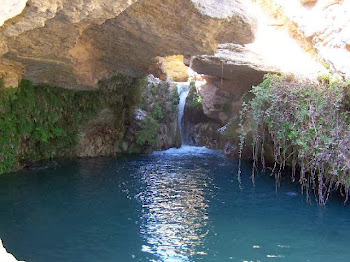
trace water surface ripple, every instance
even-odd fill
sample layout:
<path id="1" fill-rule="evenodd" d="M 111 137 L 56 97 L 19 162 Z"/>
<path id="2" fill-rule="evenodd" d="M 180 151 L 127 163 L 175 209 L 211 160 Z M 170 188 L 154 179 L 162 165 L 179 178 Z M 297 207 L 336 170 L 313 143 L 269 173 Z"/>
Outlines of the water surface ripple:
<path id="1" fill-rule="evenodd" d="M 218 152 L 186 146 L 177 150 L 173 149 L 147 156 L 134 156 L 111 158 L 84 159 L 60 162 L 58 167 L 40 170 L 24 171 L 9 175 L 0 176 L 0 235 L 7 249 L 19 259 L 29 262 L 96 261 L 253 261 L 281 261 L 286 262 L 311 261 L 315 262 L 350 261 L 349 239 L 350 231 L 350 208 L 337 199 L 330 201 L 326 207 L 305 203 L 305 197 L 301 194 L 298 186 L 286 180 L 276 193 L 273 179 L 266 175 L 259 175 L 254 187 L 250 180 L 251 165 L 244 162 L 241 189 L 236 179 L 237 162 L 222 157 Z"/>

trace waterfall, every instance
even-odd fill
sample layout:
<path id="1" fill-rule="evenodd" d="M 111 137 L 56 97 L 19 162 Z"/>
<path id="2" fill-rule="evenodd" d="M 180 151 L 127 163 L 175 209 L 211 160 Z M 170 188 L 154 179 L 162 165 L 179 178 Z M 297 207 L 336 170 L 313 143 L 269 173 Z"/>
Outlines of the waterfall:
<path id="1" fill-rule="evenodd" d="M 171 148 L 164 151 L 155 152 L 152 154 L 159 155 L 163 155 L 182 156 L 186 155 L 191 156 L 195 155 L 200 156 L 198 155 L 215 154 L 221 154 L 221 152 L 213 150 L 208 149 L 204 146 L 202 147 L 186 145 L 184 130 L 183 125 L 184 124 L 182 120 L 183 118 L 186 100 L 190 90 L 190 82 L 177 82 L 177 88 L 180 100 L 179 99 L 178 112 L 178 123 L 181 139 L 181 148 Z"/>
<path id="2" fill-rule="evenodd" d="M 183 132 L 182 119 L 184 114 L 184 110 L 187 96 L 188 96 L 190 88 L 189 89 L 190 83 L 188 82 L 178 82 L 177 85 L 179 97 L 180 99 L 178 107 L 178 124 L 180 132 L 181 141 L 182 145 L 185 145 L 184 136 Z"/>

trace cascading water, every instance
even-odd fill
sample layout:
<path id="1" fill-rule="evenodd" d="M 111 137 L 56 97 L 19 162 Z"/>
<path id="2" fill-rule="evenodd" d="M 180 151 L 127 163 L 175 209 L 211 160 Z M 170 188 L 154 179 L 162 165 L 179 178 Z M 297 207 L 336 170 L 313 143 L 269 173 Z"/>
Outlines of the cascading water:
<path id="1" fill-rule="evenodd" d="M 172 155 L 181 155 L 179 156 L 188 155 L 194 155 L 217 154 L 221 154 L 217 151 L 211 150 L 205 147 L 191 146 L 186 143 L 183 125 L 184 125 L 183 121 L 182 120 L 184 115 L 184 111 L 187 97 L 189 93 L 190 89 L 190 82 L 178 82 L 177 85 L 179 97 L 178 114 L 178 124 L 180 133 L 181 141 L 181 147 L 179 148 L 171 148 L 167 150 L 163 151 L 155 152 L 152 154 L 157 155 L 169 154 Z"/>
<path id="2" fill-rule="evenodd" d="M 190 83 L 188 82 L 181 82 L 177 84 L 177 85 L 179 97 L 180 99 L 178 107 L 178 124 L 180 132 L 181 142 L 182 146 L 186 144 L 184 140 L 183 128 L 182 123 L 182 119 L 184 114 L 184 110 L 186 102 L 186 99 L 189 93 L 190 87 L 189 89 Z"/>

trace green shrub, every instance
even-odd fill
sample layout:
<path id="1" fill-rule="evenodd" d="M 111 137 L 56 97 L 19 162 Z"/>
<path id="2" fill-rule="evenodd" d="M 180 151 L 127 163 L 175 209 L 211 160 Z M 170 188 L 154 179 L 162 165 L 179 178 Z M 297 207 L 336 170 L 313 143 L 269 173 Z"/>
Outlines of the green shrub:
<path id="1" fill-rule="evenodd" d="M 0 174 L 8 172 L 20 167 L 20 161 L 34 161 L 59 156 L 69 156 L 73 151 L 78 141 L 78 127 L 86 122 L 94 116 L 101 110 L 107 107 L 112 109 L 118 120 L 115 124 L 116 129 L 122 131 L 124 127 L 124 116 L 123 111 L 132 111 L 132 105 L 136 103 L 138 98 L 134 95 L 137 93 L 138 85 L 128 79 L 119 76 L 114 78 L 111 84 L 101 83 L 101 88 L 96 91 L 77 91 L 47 86 L 34 86 L 30 81 L 23 80 L 18 88 L 4 89 L 0 89 Z"/>
<path id="2" fill-rule="evenodd" d="M 155 96 L 159 94 L 160 94 L 161 90 L 159 90 L 159 86 L 153 83 L 150 83 L 148 89 L 151 94 Z"/>
<path id="3" fill-rule="evenodd" d="M 148 78 L 146 77 L 142 77 L 140 80 L 140 84 L 143 89 L 148 83 Z"/>
<path id="4" fill-rule="evenodd" d="M 278 184 L 281 172 L 289 162 L 292 166 L 292 178 L 294 182 L 296 170 L 300 170 L 300 177 L 299 182 L 304 190 L 309 194 L 310 189 L 316 192 L 320 204 L 325 204 L 332 189 L 340 187 L 344 190 L 347 200 L 350 183 L 350 138 L 349 113 L 346 107 L 348 100 L 349 81 L 344 81 L 338 77 L 330 76 L 322 76 L 316 81 L 301 79 L 291 76 L 266 75 L 263 83 L 250 91 L 256 96 L 247 103 L 243 104 L 241 115 L 241 124 L 242 132 L 240 148 L 240 155 L 242 152 L 246 130 L 251 129 L 253 134 L 253 154 L 254 164 L 256 168 L 259 158 L 264 166 L 265 147 L 272 143 L 274 162 L 273 173 Z"/>
<path id="5" fill-rule="evenodd" d="M 191 108 L 198 109 L 202 109 L 202 100 L 200 96 L 197 91 L 196 87 L 195 86 L 195 82 L 191 82 L 190 85 L 190 89 L 188 97 L 186 103 L 188 103 L 189 107 Z"/>
<path id="6" fill-rule="evenodd" d="M 177 87 L 175 86 L 172 90 L 172 102 L 174 106 L 178 106 L 178 105 L 180 101 L 180 99 Z"/>
<path id="7" fill-rule="evenodd" d="M 156 120 L 162 120 L 164 117 L 163 111 L 161 107 L 160 108 L 159 104 L 155 104 L 152 112 L 152 117 Z"/>
<path id="8" fill-rule="evenodd" d="M 143 122 L 140 130 L 137 137 L 137 144 L 141 146 L 148 144 L 153 146 L 155 143 L 157 138 L 159 126 L 159 124 L 153 117 L 149 116 L 147 116 Z"/>
<path id="9" fill-rule="evenodd" d="M 222 104 L 221 105 L 221 110 L 228 113 L 231 111 L 232 103 L 231 101 L 227 101 Z"/>

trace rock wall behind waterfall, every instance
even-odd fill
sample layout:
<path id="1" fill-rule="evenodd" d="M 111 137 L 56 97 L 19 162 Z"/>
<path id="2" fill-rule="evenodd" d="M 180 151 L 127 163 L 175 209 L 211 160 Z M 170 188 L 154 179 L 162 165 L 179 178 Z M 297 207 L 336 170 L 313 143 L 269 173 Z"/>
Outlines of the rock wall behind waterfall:
<path id="1" fill-rule="evenodd" d="M 203 109 L 204 105 L 202 98 L 198 92 L 196 84 L 193 81 L 190 85 L 190 90 L 186 100 L 184 111 L 183 120 L 183 138 L 186 145 L 201 146 L 205 146 L 209 148 L 218 149 L 222 148 L 222 139 L 220 135 L 217 131 L 220 127 L 220 123 L 217 118 L 212 118 L 207 115 Z"/>
<path id="2" fill-rule="evenodd" d="M 244 45 L 228 43 L 221 44 L 214 55 L 203 55 L 192 57 L 191 68 L 201 75 L 201 80 L 205 82 L 197 90 L 201 98 L 203 111 L 205 115 L 222 126 L 216 130 L 216 135 L 222 135 L 225 150 L 230 154 L 237 156 L 238 137 L 240 132 L 239 125 L 239 112 L 244 99 L 249 99 L 249 90 L 262 82 L 265 73 L 291 73 L 304 77 L 313 78 L 328 71 L 337 72 L 344 76 L 349 77 L 350 67 L 349 63 L 348 30 L 350 28 L 349 3 L 345 1 L 306 1 L 254 0 L 253 11 L 257 17 L 258 27 L 256 38 L 253 43 Z M 211 146 L 210 142 L 203 141 L 204 145 Z M 249 158 L 250 152 L 244 155 Z M 202 125 L 208 121 L 202 121 Z"/>
<path id="3" fill-rule="evenodd" d="M 167 149 L 173 147 L 179 147 L 181 144 L 181 140 L 178 125 L 178 107 L 179 99 L 176 84 L 169 82 L 162 81 L 152 75 L 149 75 L 146 82 L 141 91 L 140 102 L 135 107 L 132 118 L 125 127 L 125 133 L 122 139 L 118 140 L 115 148 L 115 152 L 120 153 L 149 153 L 156 150 L 158 151 Z"/>

